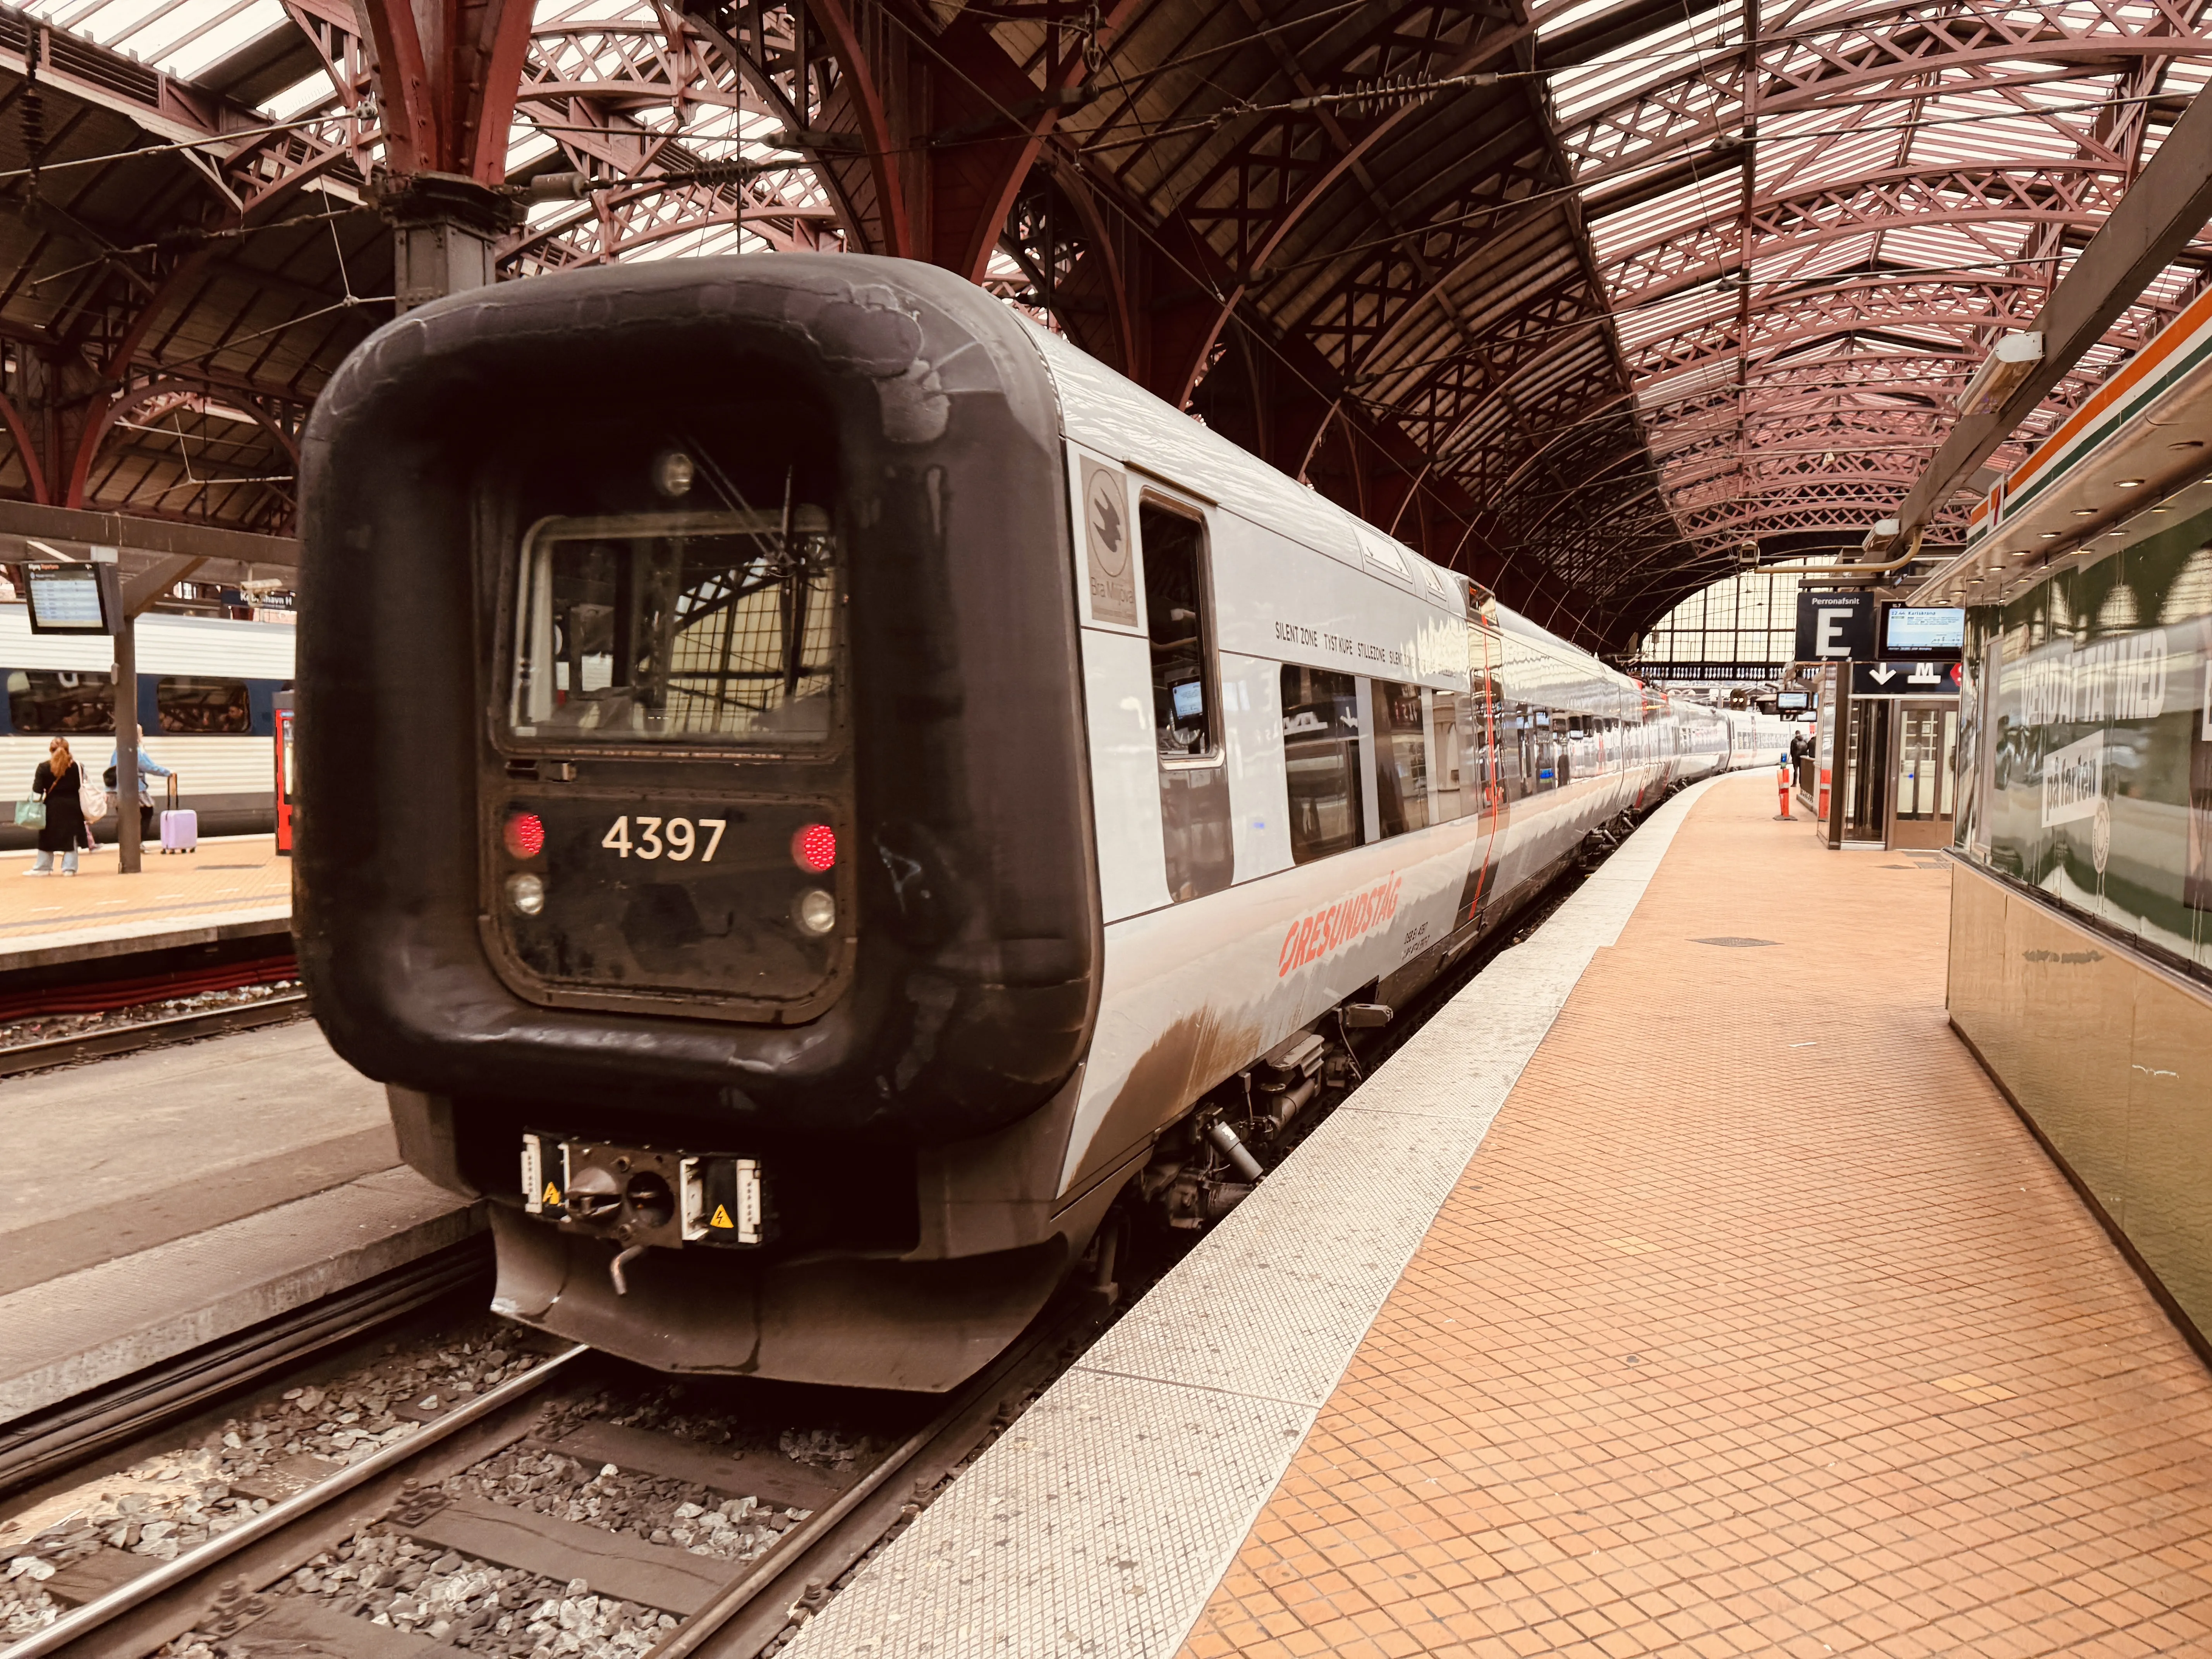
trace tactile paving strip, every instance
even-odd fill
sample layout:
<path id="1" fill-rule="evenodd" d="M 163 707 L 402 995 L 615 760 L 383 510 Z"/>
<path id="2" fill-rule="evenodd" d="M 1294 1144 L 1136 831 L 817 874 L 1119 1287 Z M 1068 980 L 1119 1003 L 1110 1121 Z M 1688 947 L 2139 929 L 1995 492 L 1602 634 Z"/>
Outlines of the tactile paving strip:
<path id="1" fill-rule="evenodd" d="M 1697 785 L 1665 805 L 1526 943 L 1503 953 L 1366 1083 L 931 1507 L 782 1651 L 792 1659 L 942 1659 L 1077 1655 L 1142 1659 L 1176 1653 L 1512 1087 L 1596 951 L 1615 941 L 1683 818 L 1708 784 Z"/>
<path id="2" fill-rule="evenodd" d="M 1310 1424 L 1311 1408 L 1078 1370 L 1053 1387 L 956 1486 L 908 1531 L 786 1652 L 820 1655 L 984 1654 L 997 1656 L 1173 1654 Z"/>

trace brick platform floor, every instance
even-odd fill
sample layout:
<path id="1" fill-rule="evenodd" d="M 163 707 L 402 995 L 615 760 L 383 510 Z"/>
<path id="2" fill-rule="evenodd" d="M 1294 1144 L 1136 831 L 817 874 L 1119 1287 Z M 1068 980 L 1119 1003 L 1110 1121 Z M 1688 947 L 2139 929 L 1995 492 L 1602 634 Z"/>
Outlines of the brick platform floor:
<path id="1" fill-rule="evenodd" d="M 82 856 L 78 877 L 25 878 L 36 855 L 21 849 L 0 855 L 0 956 L 24 947 L 21 941 L 83 930 L 127 927 L 135 932 L 160 933 L 171 925 L 202 921 L 221 915 L 289 905 L 291 860 L 276 855 L 272 836 L 252 836 L 204 842 L 195 854 L 163 855 L 155 846 L 145 848 L 139 875 L 118 874 L 117 850 L 110 842 Z M 112 831 L 112 818 L 100 830 Z"/>
<path id="2" fill-rule="evenodd" d="M 1826 853 L 1804 830 L 1772 823 L 1773 790 L 1764 774 L 1712 790 L 1695 810 L 1615 948 L 1599 951 L 1188 1640 L 1185 1659 L 1236 1655 L 2212 1655 L 2212 1380 L 1951 1030 L 1943 1014 L 1948 875 L 1928 855 Z"/>

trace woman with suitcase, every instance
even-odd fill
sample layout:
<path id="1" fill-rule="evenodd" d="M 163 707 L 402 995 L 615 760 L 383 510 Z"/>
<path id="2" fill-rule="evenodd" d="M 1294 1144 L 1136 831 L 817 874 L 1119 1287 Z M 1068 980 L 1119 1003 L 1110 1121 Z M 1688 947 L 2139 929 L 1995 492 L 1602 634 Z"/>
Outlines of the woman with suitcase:
<path id="1" fill-rule="evenodd" d="M 74 877 L 78 873 L 79 846 L 85 826 L 80 796 L 83 779 L 81 767 L 75 760 L 65 739 L 58 736 L 50 741 L 48 760 L 40 763 L 33 775 L 33 794 L 45 807 L 45 823 L 39 827 L 36 860 L 26 875 L 44 876 L 54 873 L 54 856 L 58 852 L 64 857 L 60 874 Z"/>

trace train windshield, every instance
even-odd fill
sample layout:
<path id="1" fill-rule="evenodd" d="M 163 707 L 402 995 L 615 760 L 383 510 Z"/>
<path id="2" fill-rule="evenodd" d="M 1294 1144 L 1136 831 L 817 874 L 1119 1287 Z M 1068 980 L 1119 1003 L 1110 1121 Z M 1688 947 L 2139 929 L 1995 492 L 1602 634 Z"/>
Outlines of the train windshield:
<path id="1" fill-rule="evenodd" d="M 528 532 L 521 553 L 511 720 L 516 737 L 615 744 L 823 744 L 831 736 L 836 609 L 834 545 L 827 515 L 819 507 L 799 506 L 783 512 L 690 512 L 544 519 Z"/>

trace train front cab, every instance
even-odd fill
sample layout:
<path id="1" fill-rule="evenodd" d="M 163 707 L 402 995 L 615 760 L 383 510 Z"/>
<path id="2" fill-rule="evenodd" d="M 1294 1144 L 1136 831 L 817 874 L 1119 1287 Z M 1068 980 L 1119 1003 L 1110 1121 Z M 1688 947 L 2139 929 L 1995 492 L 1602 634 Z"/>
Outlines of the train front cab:
<path id="1" fill-rule="evenodd" d="M 476 291 L 413 312 L 375 335 L 332 381 L 307 433 L 300 707 L 298 933 L 317 1015 L 343 1056 L 390 1086 L 404 1156 L 435 1181 L 492 1200 L 501 1312 L 659 1367 L 945 1389 L 1026 1323 L 1093 1230 L 1111 1190 L 1057 1194 L 1060 1161 L 1096 1004 L 1102 948 L 1054 399 L 1039 356 L 999 302 L 941 271 L 851 257 L 786 257 L 629 268 Z"/>

